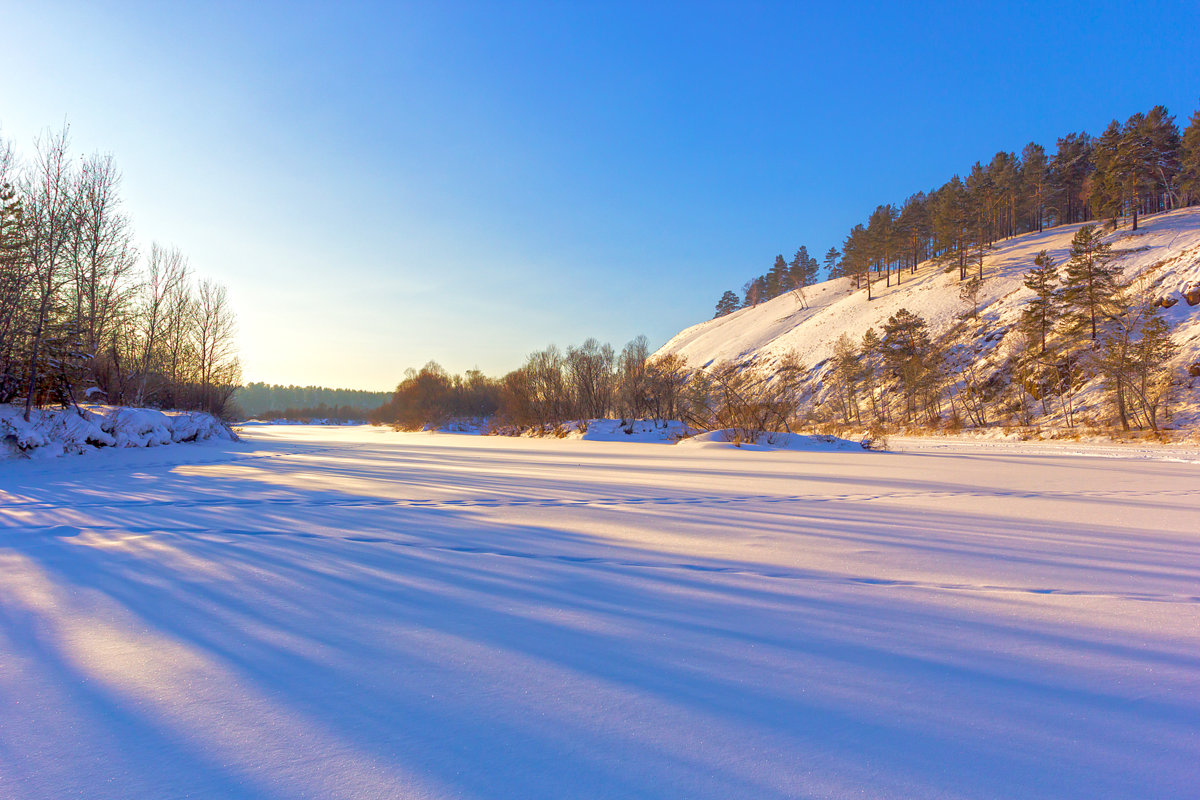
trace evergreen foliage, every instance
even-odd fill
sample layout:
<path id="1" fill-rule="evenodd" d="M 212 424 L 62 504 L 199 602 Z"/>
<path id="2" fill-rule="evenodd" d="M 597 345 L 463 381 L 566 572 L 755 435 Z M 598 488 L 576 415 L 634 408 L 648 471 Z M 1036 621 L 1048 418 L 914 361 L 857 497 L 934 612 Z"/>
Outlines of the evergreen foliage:
<path id="1" fill-rule="evenodd" d="M 1111 246 L 1103 240 L 1101 233 L 1095 225 L 1088 224 L 1081 227 L 1072 240 L 1070 256 L 1065 268 L 1065 274 L 1061 293 L 1064 304 L 1067 308 L 1066 318 L 1069 324 L 1068 331 L 1086 333 L 1093 342 L 1097 339 L 1102 320 L 1115 309 L 1119 301 L 1119 268 L 1114 265 Z"/>
<path id="2" fill-rule="evenodd" d="M 724 316 L 739 308 L 740 302 L 736 294 L 730 290 L 726 290 L 716 305 L 714 318 Z"/>
<path id="3" fill-rule="evenodd" d="M 984 278 L 984 254 L 996 241 L 1022 233 L 1041 230 L 1049 226 L 1108 218 L 1113 226 L 1126 217 L 1136 231 L 1139 216 L 1200 202 L 1200 111 L 1195 112 L 1182 136 L 1169 110 L 1160 105 L 1132 116 L 1123 124 L 1115 120 L 1095 139 L 1083 131 L 1058 138 L 1054 154 L 1032 141 L 1018 154 L 1000 151 L 987 162 L 975 162 L 964 178 L 956 175 L 937 189 L 913 194 L 898 209 L 892 204 L 877 205 L 864 224 L 855 225 L 844 239 L 840 254 L 832 247 L 823 261 L 827 278 L 850 276 L 855 289 L 866 288 L 870 300 L 873 281 L 900 282 L 903 270 L 933 257 L 958 270 L 960 280 L 967 281 L 971 271 Z M 781 256 L 769 273 L 746 284 L 747 307 L 817 281 L 818 266 L 802 247 L 787 271 L 791 281 L 782 279 Z"/>

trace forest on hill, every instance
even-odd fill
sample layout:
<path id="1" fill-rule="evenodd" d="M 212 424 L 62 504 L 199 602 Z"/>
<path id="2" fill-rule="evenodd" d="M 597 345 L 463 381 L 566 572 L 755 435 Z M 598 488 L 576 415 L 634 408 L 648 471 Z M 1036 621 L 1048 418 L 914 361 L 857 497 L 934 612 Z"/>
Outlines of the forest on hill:
<path id="1" fill-rule="evenodd" d="M 222 416 L 241 376 L 235 345 L 236 322 L 225 287 L 196 277 L 184 255 L 176 248 L 155 243 L 144 253 L 135 248 L 132 222 L 122 210 L 120 174 L 111 155 L 92 154 L 77 161 L 71 157 L 68 130 L 42 135 L 27 158 L 19 158 L 11 143 L 0 138 L 0 403 L 22 403 L 26 422 L 33 407 L 51 403 L 67 406 L 86 400 L 163 408 L 202 410 Z"/>
<path id="2" fill-rule="evenodd" d="M 1132 230 L 1138 230 L 1138 217 L 1200 202 L 1200 109 L 1194 112 L 1182 134 L 1169 110 L 1160 104 L 1121 123 L 1114 119 L 1098 137 L 1079 131 L 1059 138 L 1054 153 L 1032 141 L 1020 152 L 997 152 L 988 163 L 976 162 L 964 178 L 957 174 L 937 189 L 913 193 L 898 206 L 892 203 L 878 205 L 865 222 L 854 226 L 838 248 L 829 248 L 820 264 L 802 245 L 789 263 L 780 253 L 769 271 L 745 283 L 741 297 L 728 289 L 716 304 L 716 317 L 793 292 L 802 295 L 805 288 L 817 282 L 822 265 L 828 278 L 848 276 L 870 296 L 872 281 L 901 282 L 903 273 L 932 258 L 955 264 L 963 281 L 979 267 L 989 247 L 999 240 L 1051 226 L 1106 219 L 1114 229 L 1121 219 L 1129 218 Z"/>

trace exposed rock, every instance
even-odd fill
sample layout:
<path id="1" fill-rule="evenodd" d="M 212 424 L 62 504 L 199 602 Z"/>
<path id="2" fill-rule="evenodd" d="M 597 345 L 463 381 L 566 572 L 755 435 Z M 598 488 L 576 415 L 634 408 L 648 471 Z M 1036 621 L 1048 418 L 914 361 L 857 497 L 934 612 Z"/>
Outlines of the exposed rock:
<path id="1" fill-rule="evenodd" d="M 1169 295 L 1165 295 L 1159 298 L 1158 305 L 1167 310 L 1178 303 L 1178 299 Z"/>
<path id="2" fill-rule="evenodd" d="M 1189 306 L 1195 306 L 1200 304 L 1200 281 L 1190 281 L 1180 289 L 1180 293 L 1183 295 Z"/>

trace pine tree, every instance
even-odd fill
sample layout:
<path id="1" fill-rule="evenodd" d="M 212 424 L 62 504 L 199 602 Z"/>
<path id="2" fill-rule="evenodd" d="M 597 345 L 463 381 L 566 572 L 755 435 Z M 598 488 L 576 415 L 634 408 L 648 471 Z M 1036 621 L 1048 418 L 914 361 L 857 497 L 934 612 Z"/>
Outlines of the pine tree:
<path id="1" fill-rule="evenodd" d="M 1111 244 L 1105 243 L 1096 225 L 1088 224 L 1080 228 L 1073 238 L 1061 294 L 1073 329 L 1077 331 L 1088 331 L 1093 342 L 1097 340 L 1100 323 L 1113 309 L 1118 293 L 1119 268 L 1114 266 Z"/>
<path id="2" fill-rule="evenodd" d="M 924 192 L 918 192 L 908 197 L 902 206 L 897 223 L 904 246 L 906 260 L 911 271 L 915 272 L 916 267 L 926 256 L 928 243 L 932 236 L 929 202 Z"/>
<path id="3" fill-rule="evenodd" d="M 1042 231 L 1044 227 L 1046 207 L 1049 199 L 1049 170 L 1045 150 L 1041 145 L 1031 142 L 1022 150 L 1020 179 L 1025 207 L 1025 214 L 1028 221 L 1030 230 Z"/>
<path id="4" fill-rule="evenodd" d="M 1123 126 L 1116 150 L 1115 183 L 1120 187 L 1119 192 L 1121 205 L 1132 217 L 1131 229 L 1137 231 L 1138 215 L 1143 194 L 1148 190 L 1149 174 L 1149 163 L 1151 159 L 1150 146 L 1146 132 L 1146 116 L 1139 113 L 1131 116 Z"/>
<path id="5" fill-rule="evenodd" d="M 841 267 L 839 261 L 841 254 L 837 248 L 831 246 L 824 256 L 824 265 L 826 272 L 826 278 L 831 279 L 842 275 Z M 1200 111 L 1197 115 L 1200 116 Z"/>
<path id="6" fill-rule="evenodd" d="M 1169 114 L 1165 106 L 1157 105 L 1146 114 L 1143 123 L 1146 146 L 1146 160 L 1143 165 L 1149 190 L 1153 193 L 1151 211 L 1166 210 L 1177 203 L 1179 162 L 1181 138 L 1174 116 Z"/>
<path id="7" fill-rule="evenodd" d="M 889 318 L 883 327 L 882 351 L 885 362 L 899 379 L 906 399 L 906 416 L 911 417 L 917 411 L 917 399 L 934 391 L 940 372 L 940 360 L 929 336 L 925 320 L 906 309 L 901 309 Z"/>
<path id="8" fill-rule="evenodd" d="M 781 254 L 776 256 L 774 264 L 766 277 L 766 299 L 772 299 L 789 290 L 788 265 Z"/>
<path id="9" fill-rule="evenodd" d="M 801 288 L 808 285 L 805 276 L 808 258 L 807 248 L 802 245 L 797 251 L 788 266 L 788 288 L 793 289 Z"/>
<path id="10" fill-rule="evenodd" d="M 737 295 L 732 290 L 726 290 L 718 302 L 715 310 L 714 319 L 726 315 L 739 308 L 740 303 Z"/>
<path id="11" fill-rule="evenodd" d="M 1110 217 L 1114 228 L 1122 211 L 1121 160 L 1119 150 L 1122 134 L 1121 125 L 1114 119 L 1103 134 L 1095 140 L 1092 157 L 1093 171 L 1087 181 L 1085 192 L 1093 213 L 1098 217 Z"/>
<path id="12" fill-rule="evenodd" d="M 1022 312 L 1022 327 L 1032 338 L 1040 343 L 1040 354 L 1045 354 L 1047 350 L 1047 338 L 1055 323 L 1060 309 L 1058 293 L 1058 278 L 1057 265 L 1044 249 L 1035 256 L 1034 266 L 1025 276 L 1024 285 L 1034 291 L 1035 295 L 1026 305 Z"/>
<path id="13" fill-rule="evenodd" d="M 1183 134 L 1180 152 L 1180 166 L 1179 185 L 1184 197 L 1184 204 L 1200 202 L 1200 108 L 1192 114 L 1188 125 Z"/>
<path id="14" fill-rule="evenodd" d="M 1086 188 L 1093 161 L 1093 141 L 1087 133 L 1073 133 L 1057 139 L 1057 150 L 1050 163 L 1050 177 L 1053 207 L 1056 224 L 1072 223 L 1086 218 Z"/>

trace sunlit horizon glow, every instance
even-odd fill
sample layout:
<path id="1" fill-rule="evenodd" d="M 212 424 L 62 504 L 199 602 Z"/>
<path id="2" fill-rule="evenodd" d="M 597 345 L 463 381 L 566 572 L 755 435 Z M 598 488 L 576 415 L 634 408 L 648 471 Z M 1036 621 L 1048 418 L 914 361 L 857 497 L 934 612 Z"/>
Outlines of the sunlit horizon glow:
<path id="1" fill-rule="evenodd" d="M 411 368 L 435 359 L 453 373 L 476 367 L 495 375 L 516 367 L 534 349 L 597 338 L 619 347 L 640 333 L 656 348 L 678 330 L 709 318 L 716 300 L 803 244 L 820 255 L 875 207 L 933 187 L 999 150 L 1018 151 L 1031 139 L 1047 146 L 1071 130 L 1098 133 L 1107 122 L 1162 103 L 1183 123 L 1200 101 L 1192 55 L 1200 34 L 1200 7 L 1188 2 L 1136 6 L 1041 4 L 1009 13 L 952 6 L 805 9 L 801 4 L 354 4 L 169 4 L 48 2 L 6 9 L 5 92 L 0 131 L 25 156 L 39 132 L 69 124 L 75 152 L 112 152 L 124 176 L 122 193 L 142 250 L 154 240 L 182 248 L 196 272 L 227 284 L 237 313 L 245 381 L 388 390 Z M 1151 69 L 1113 68 L 1140 52 Z"/>

